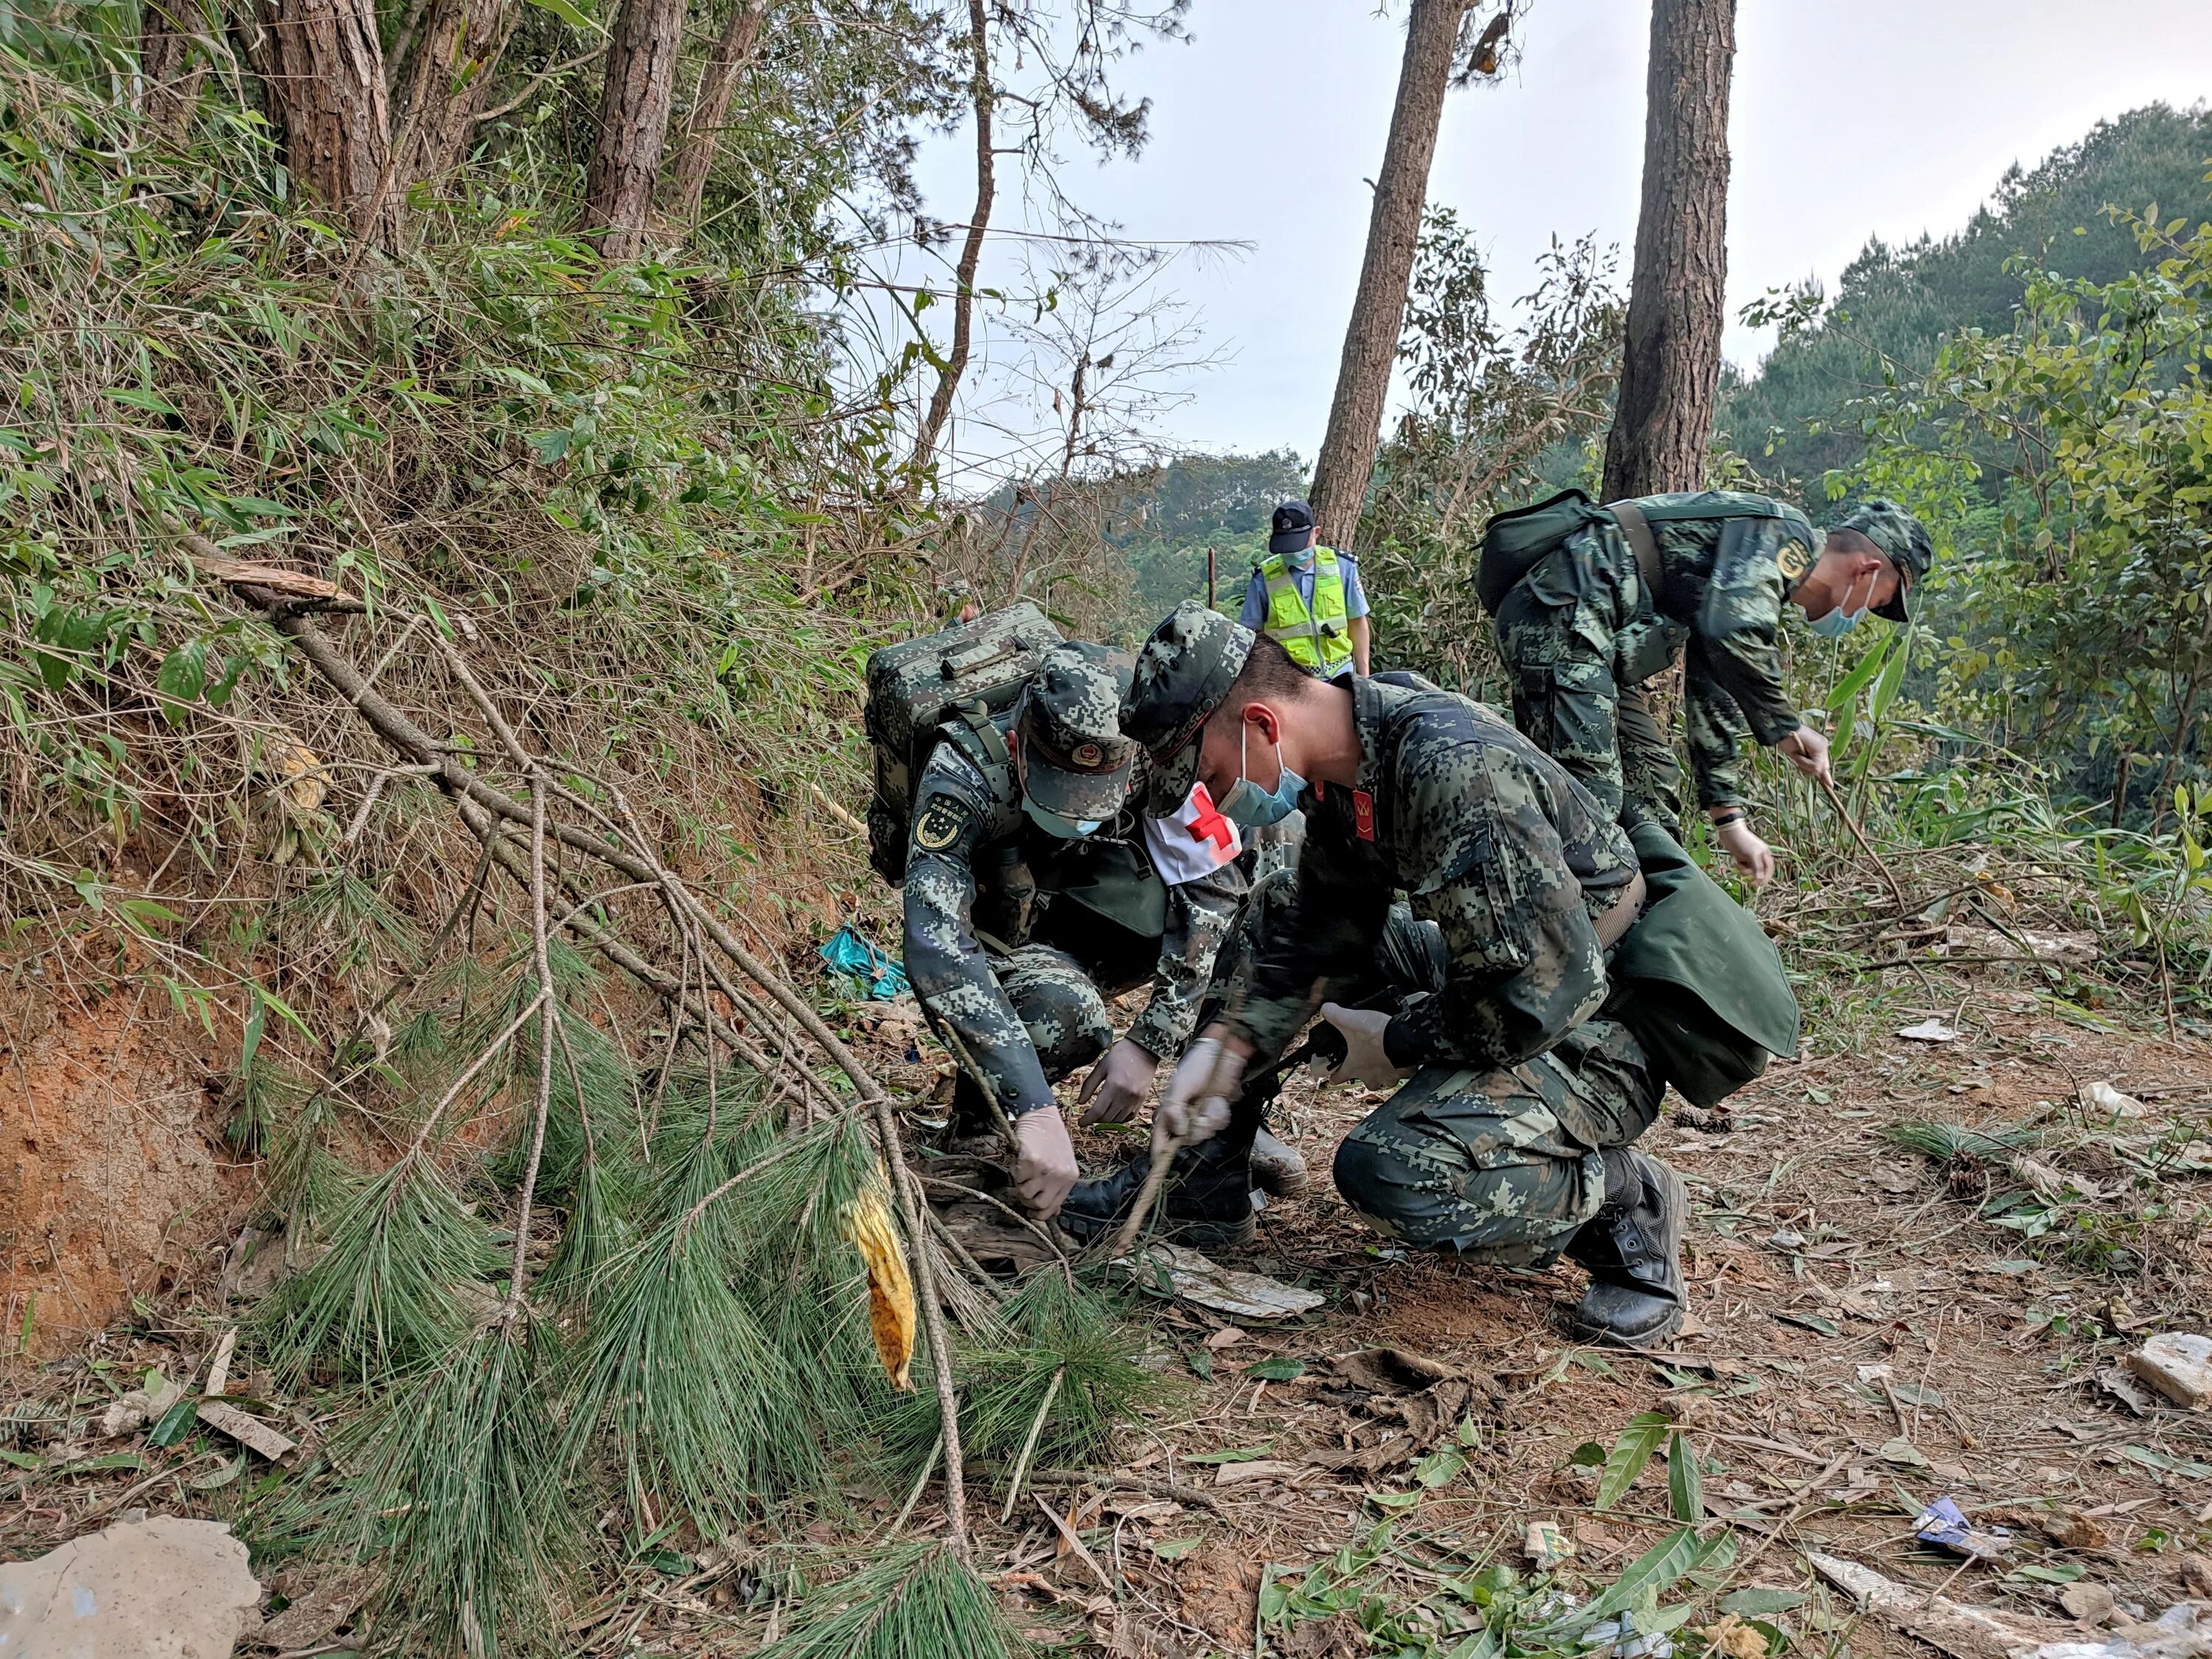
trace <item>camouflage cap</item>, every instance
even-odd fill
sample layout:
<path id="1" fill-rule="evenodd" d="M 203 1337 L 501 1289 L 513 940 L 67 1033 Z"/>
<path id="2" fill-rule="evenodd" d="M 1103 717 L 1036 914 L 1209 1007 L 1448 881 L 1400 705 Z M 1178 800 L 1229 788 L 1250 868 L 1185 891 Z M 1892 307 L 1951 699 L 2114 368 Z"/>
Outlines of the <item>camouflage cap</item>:
<path id="1" fill-rule="evenodd" d="M 1198 768 L 1197 738 L 1206 720 L 1221 703 L 1249 657 L 1256 635 L 1249 629 L 1194 600 L 1188 600 L 1162 622 L 1139 648 L 1130 687 L 1121 705 L 1121 728 L 1148 753 L 1155 765 L 1145 811 L 1157 817 L 1175 812 L 1188 795 Z"/>
<path id="2" fill-rule="evenodd" d="M 1024 793 L 1037 807 L 1071 819 L 1103 822 L 1115 817 L 1126 799 L 1138 747 L 1121 731 L 1120 703 L 1130 680 L 1131 659 L 1127 653 L 1085 641 L 1054 645 L 1044 653 L 1018 703 L 1014 726 L 1019 736 Z"/>
<path id="3" fill-rule="evenodd" d="M 1876 614 L 1899 623 L 1910 619 L 1910 599 L 1931 566 L 1934 550 L 1927 531 L 1917 519 L 1893 500 L 1877 497 L 1857 507 L 1832 528 L 1853 532 L 1866 538 L 1898 569 L 1899 586 L 1890 600 L 1875 610 Z"/>

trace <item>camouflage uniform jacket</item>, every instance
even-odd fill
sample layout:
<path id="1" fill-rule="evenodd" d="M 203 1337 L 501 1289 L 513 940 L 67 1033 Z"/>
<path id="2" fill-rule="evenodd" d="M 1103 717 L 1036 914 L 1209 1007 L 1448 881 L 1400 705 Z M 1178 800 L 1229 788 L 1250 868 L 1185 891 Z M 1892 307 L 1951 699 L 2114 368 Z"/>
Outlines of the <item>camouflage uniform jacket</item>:
<path id="1" fill-rule="evenodd" d="M 904 964 L 924 1009 L 960 1038 L 1011 1115 L 1053 1103 L 1054 1097 L 1036 1050 L 991 967 L 987 948 L 1004 952 L 1028 944 L 1065 889 L 1085 882 L 1093 864 L 1151 874 L 1152 866 L 1133 810 L 1078 843 L 1057 839 L 1029 822 L 1010 769 L 994 763 L 964 729 L 949 726 L 926 764 L 917 786 L 904 886 Z M 1157 1057 L 1173 1058 L 1189 1038 L 1220 947 L 1231 932 L 1247 887 L 1243 872 L 1231 864 L 1187 884 L 1167 886 L 1149 1003 L 1126 1035 Z M 1056 929 L 1056 941 L 1080 960 L 1085 957 L 1081 935 L 1106 934 L 1112 926 L 1102 919 L 1094 926 Z M 1140 776 L 1131 800 L 1143 799 Z M 1003 733 L 1012 715 L 995 721 Z"/>
<path id="2" fill-rule="evenodd" d="M 1282 924 L 1261 942 L 1250 990 L 1226 1022 L 1264 1055 L 1279 1054 L 1312 1010 L 1312 988 L 1374 957 L 1395 889 L 1407 892 L 1415 917 L 1437 924 L 1449 962 L 1443 990 L 1412 1003 L 1390 1022 L 1385 1048 L 1400 1066 L 1443 1064 L 1488 1071 L 1512 1066 L 1547 1050 L 1602 1005 L 1608 988 L 1603 953 L 1592 925 L 1639 870 L 1632 842 L 1579 784 L 1492 711 L 1455 694 L 1355 679 L 1354 716 L 1362 757 L 1356 787 L 1309 789 L 1302 799 L 1308 823 L 1294 891 Z"/>
<path id="3" fill-rule="evenodd" d="M 1798 510 L 1763 496 L 1731 491 L 1656 495 L 1643 498 L 1660 556 L 1662 580 L 1652 606 L 1677 641 L 1686 636 L 1684 692 L 1686 732 L 1700 806 L 1733 805 L 1742 800 L 1738 753 L 1745 732 L 1766 747 L 1778 744 L 1802 723 L 1785 690 L 1778 644 L 1782 608 L 1808 571 L 1814 554 L 1812 526 Z M 1610 555 L 1632 573 L 1635 560 L 1624 538 L 1608 530 L 1605 537 Z M 1709 504 L 1717 510 L 1714 516 L 1690 516 L 1687 510 Z"/>

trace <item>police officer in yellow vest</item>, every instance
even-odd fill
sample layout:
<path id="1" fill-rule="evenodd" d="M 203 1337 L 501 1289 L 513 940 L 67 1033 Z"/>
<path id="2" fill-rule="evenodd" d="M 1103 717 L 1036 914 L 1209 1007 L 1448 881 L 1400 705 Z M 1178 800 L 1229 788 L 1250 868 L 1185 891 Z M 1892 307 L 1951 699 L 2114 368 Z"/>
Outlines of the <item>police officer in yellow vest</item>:
<path id="1" fill-rule="evenodd" d="M 1370 674 L 1371 625 L 1356 562 L 1349 555 L 1315 545 L 1317 533 L 1313 511 L 1306 501 L 1293 500 L 1279 504 L 1273 515 L 1267 557 L 1254 568 L 1240 619 L 1243 625 L 1279 641 L 1295 662 L 1318 677 L 1334 681 Z"/>

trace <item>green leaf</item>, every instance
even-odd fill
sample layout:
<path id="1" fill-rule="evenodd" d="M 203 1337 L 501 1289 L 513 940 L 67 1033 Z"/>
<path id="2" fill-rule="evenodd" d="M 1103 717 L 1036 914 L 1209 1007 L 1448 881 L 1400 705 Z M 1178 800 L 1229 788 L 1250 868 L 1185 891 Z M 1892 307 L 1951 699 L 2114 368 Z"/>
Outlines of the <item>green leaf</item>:
<path id="1" fill-rule="evenodd" d="M 1735 1537 L 1732 1531 L 1723 1530 L 1701 1544 L 1694 1529 L 1684 1526 L 1673 1532 L 1630 1566 L 1620 1579 L 1588 1603 L 1545 1629 L 1553 1632 L 1583 1628 L 1626 1607 L 1650 1602 L 1692 1571 L 1724 1568 L 1734 1560 Z"/>
<path id="2" fill-rule="evenodd" d="M 1668 1453 L 1670 1502 L 1675 1519 L 1694 1525 L 1703 1519 L 1702 1480 L 1695 1453 L 1679 1430 L 1672 1435 Z"/>
<path id="3" fill-rule="evenodd" d="M 1272 1382 L 1289 1382 L 1302 1376 L 1307 1369 L 1304 1361 L 1286 1356 L 1274 1356 L 1260 1361 L 1245 1368 L 1245 1376 Z"/>
<path id="4" fill-rule="evenodd" d="M 196 1397 L 188 1396 L 172 1406 L 157 1422 L 149 1435 L 147 1443 L 149 1448 L 158 1449 L 167 1448 L 175 1443 L 191 1431 L 196 1421 L 198 1401 Z"/>
<path id="5" fill-rule="evenodd" d="M 1896 642 L 1876 685 L 1869 707 L 1873 718 L 1878 723 L 1884 720 L 1899 691 L 1910 655 L 1910 629 L 1901 629 L 1893 636 Z"/>
<path id="6" fill-rule="evenodd" d="M 2059 1584 L 2072 1583 L 2084 1576 L 2086 1568 L 2077 1564 L 2065 1564 L 2058 1565 L 2028 1565 L 2019 1567 L 2008 1577 L 2041 1583 Z"/>
<path id="7" fill-rule="evenodd" d="M 600 23 L 570 0 L 530 0 L 532 3 L 550 13 L 573 27 L 590 32 L 604 32 Z"/>
<path id="8" fill-rule="evenodd" d="M 1826 701 L 1826 708 L 1832 713 L 1844 709 L 1879 670 L 1894 639 L 1887 635 L 1871 647 L 1830 692 Z"/>
<path id="9" fill-rule="evenodd" d="M 1421 1495 L 1420 1491 L 1396 1492 L 1374 1491 L 1367 1494 L 1368 1500 L 1383 1510 L 1391 1510 L 1407 1509 L 1418 1503 Z"/>
<path id="10" fill-rule="evenodd" d="M 1273 1449 L 1273 1440 L 1267 1440 L 1255 1447 L 1227 1449 L 1185 1455 L 1181 1461 L 1188 1464 L 1214 1465 L 1255 1461 L 1266 1457 Z"/>
<path id="11" fill-rule="evenodd" d="M 1191 1372 L 1202 1381 L 1211 1381 L 1214 1374 L 1212 1352 L 1201 1347 L 1190 1351 L 1186 1357 L 1186 1362 Z"/>
<path id="12" fill-rule="evenodd" d="M 205 686 L 207 665 L 204 642 L 194 639 L 177 647 L 166 656 L 156 675 L 157 690 L 170 701 L 161 711 L 173 726 L 181 726 L 189 717 L 188 709 L 176 705 L 188 705 L 198 701 Z"/>
<path id="13" fill-rule="evenodd" d="M 1434 1489 L 1448 1484 L 1468 1468 L 1468 1459 L 1456 1449 L 1447 1447 L 1431 1452 L 1416 1464 L 1413 1471 L 1416 1480 L 1425 1488 Z"/>
<path id="14" fill-rule="evenodd" d="M 1151 1546 L 1153 1554 L 1159 1559 L 1170 1562 L 1181 1559 L 1199 1548 L 1203 1540 L 1198 1537 L 1155 1540 Z"/>
<path id="15" fill-rule="evenodd" d="M 44 1460 L 35 1455 L 7 1449 L 0 1449 L 0 1462 L 20 1469 L 37 1470 L 44 1468 Z"/>
<path id="16" fill-rule="evenodd" d="M 1613 1508 L 1641 1474 L 1671 1426 L 1671 1420 L 1662 1413 L 1648 1413 L 1637 1415 L 1617 1439 L 1607 1457 L 1596 1498 L 1596 1507 L 1601 1510 Z"/>
<path id="17" fill-rule="evenodd" d="M 213 1491 L 227 1486 L 234 1480 L 245 1471 L 248 1459 L 242 1451 L 236 1458 L 227 1464 L 222 1464 L 210 1474 L 192 1477 L 185 1483 L 196 1491 Z"/>
<path id="18" fill-rule="evenodd" d="M 1595 1441 L 1588 1441 L 1575 1449 L 1566 1460 L 1566 1466 L 1571 1468 L 1582 1467 L 1595 1468 L 1602 1467 L 1606 1461 L 1606 1449 L 1601 1443 Z"/>
<path id="19" fill-rule="evenodd" d="M 1806 1602 L 1808 1598 L 1803 1592 L 1778 1588 L 1751 1587 L 1735 1591 L 1723 1598 L 1719 1604 L 1721 1611 L 1744 1615 L 1768 1616 L 1789 1611 Z"/>
<path id="20" fill-rule="evenodd" d="M 1841 1330 L 1834 1322 L 1820 1316 L 1790 1312 L 1780 1312 L 1774 1315 L 1777 1319 L 1802 1326 L 1830 1338 L 1836 1338 L 1841 1335 Z"/>
<path id="21" fill-rule="evenodd" d="M 93 1456 L 76 1461 L 62 1467 L 57 1473 L 65 1475 L 72 1475 L 113 1470 L 137 1470 L 144 1468 L 144 1460 L 136 1453 L 125 1452 Z"/>

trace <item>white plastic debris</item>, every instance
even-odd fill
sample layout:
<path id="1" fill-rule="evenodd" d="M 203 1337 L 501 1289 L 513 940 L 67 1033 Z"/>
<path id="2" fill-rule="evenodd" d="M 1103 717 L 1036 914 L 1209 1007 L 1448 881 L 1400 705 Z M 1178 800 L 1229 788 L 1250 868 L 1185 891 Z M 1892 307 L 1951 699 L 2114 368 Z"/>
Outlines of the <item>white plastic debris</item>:
<path id="1" fill-rule="evenodd" d="M 2148 1115 L 2150 1109 L 2143 1102 L 2120 1091 L 2111 1083 L 2100 1080 L 2083 1085 L 2080 1090 L 2080 1099 L 2086 1110 L 2100 1114 L 2109 1119 L 2135 1118 Z"/>
<path id="2" fill-rule="evenodd" d="M 1901 1039 L 1928 1043 L 1948 1043 L 1956 1040 L 1962 1035 L 1960 1030 L 1936 1018 L 1929 1018 L 1914 1025 L 1897 1030 L 1896 1036 Z"/>
<path id="3" fill-rule="evenodd" d="M 258 1631 L 261 1587 L 248 1569 L 246 1547 L 221 1522 L 160 1517 L 115 1526 L 67 1542 L 33 1561 L 0 1565 L 0 1654 L 14 1659 L 228 1659 L 241 1637 Z"/>
<path id="4" fill-rule="evenodd" d="M 2173 1403 L 2192 1409 L 2202 1409 L 2212 1402 L 2212 1338 L 2198 1334 L 2162 1333 L 2148 1339 L 2140 1350 L 2126 1357 L 2126 1368 Z"/>

